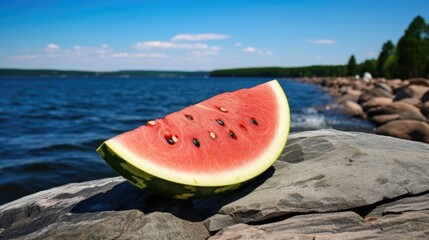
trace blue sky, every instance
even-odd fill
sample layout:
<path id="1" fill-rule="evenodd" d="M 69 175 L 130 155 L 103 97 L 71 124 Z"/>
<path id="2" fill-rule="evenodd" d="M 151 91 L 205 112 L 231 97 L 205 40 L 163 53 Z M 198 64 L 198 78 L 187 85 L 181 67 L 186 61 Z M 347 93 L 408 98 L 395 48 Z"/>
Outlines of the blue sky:
<path id="1" fill-rule="evenodd" d="M 383 43 L 389 39 L 396 43 L 414 17 L 420 15 L 429 21 L 429 0 L 333 0 L 319 1 L 305 0 L 278 1 L 226 0 L 210 1 L 162 0 L 80 1 L 76 0 L 51 1 L 43 0 L 26 1 L 18 0 L 10 1 L 0 0 L 0 68 L 41 68 L 91 70 L 122 70 L 126 69 L 159 70 L 211 70 L 215 69 L 260 66 L 300 66 L 320 64 L 345 64 L 352 53 L 359 62 L 369 58 L 377 57 Z"/>

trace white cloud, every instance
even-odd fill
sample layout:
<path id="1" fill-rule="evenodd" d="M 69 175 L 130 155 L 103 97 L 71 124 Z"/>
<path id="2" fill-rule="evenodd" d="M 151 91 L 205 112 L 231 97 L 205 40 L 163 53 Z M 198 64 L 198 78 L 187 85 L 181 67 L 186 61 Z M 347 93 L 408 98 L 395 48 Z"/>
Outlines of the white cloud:
<path id="1" fill-rule="evenodd" d="M 133 45 L 133 48 L 141 50 L 165 49 L 177 49 L 184 50 L 182 49 L 189 50 L 196 49 L 203 50 L 207 49 L 215 51 L 219 51 L 221 47 L 217 46 L 210 46 L 206 44 L 200 43 L 189 44 L 187 43 L 177 43 L 161 41 L 148 41 L 144 42 L 139 42 Z"/>
<path id="2" fill-rule="evenodd" d="M 230 38 L 230 36 L 225 34 L 205 33 L 201 34 L 180 34 L 176 35 L 171 38 L 171 41 L 175 42 L 176 41 L 196 41 L 215 40 L 219 40 L 226 39 Z"/>
<path id="3" fill-rule="evenodd" d="M 60 46 L 56 44 L 52 43 L 49 43 L 44 49 L 44 51 L 48 52 L 52 52 L 60 50 Z"/>
<path id="4" fill-rule="evenodd" d="M 270 56 L 274 54 L 273 53 L 272 51 L 265 51 L 252 47 L 247 47 L 241 50 L 244 52 L 249 53 L 253 53 L 257 54 Z"/>
<path id="5" fill-rule="evenodd" d="M 234 46 L 239 47 L 242 45 L 240 42 L 236 42 L 234 45 Z"/>
<path id="6" fill-rule="evenodd" d="M 252 53 L 257 51 L 255 48 L 251 47 L 247 47 L 245 48 L 241 51 L 246 52 Z"/>
<path id="7" fill-rule="evenodd" d="M 126 58 L 130 59 L 139 58 L 166 58 L 169 56 L 165 54 L 155 53 L 135 53 L 121 52 L 117 52 L 119 53 L 115 53 L 111 54 L 111 57 L 116 58 Z"/>
<path id="8" fill-rule="evenodd" d="M 335 40 L 327 39 L 317 39 L 315 40 L 309 40 L 310 43 L 316 45 L 325 45 L 336 44 L 336 41 Z"/>
<path id="9" fill-rule="evenodd" d="M 146 50 L 150 49 L 154 49 L 158 48 L 163 49 L 168 49 L 177 48 L 176 44 L 170 42 L 156 41 L 148 41 L 144 42 L 139 42 L 133 45 L 133 48 Z"/>

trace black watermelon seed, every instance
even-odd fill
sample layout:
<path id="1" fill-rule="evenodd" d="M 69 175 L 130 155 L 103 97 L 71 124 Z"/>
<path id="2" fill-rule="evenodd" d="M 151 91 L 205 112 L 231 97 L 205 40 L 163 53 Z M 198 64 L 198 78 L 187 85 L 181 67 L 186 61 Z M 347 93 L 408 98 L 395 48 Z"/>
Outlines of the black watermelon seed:
<path id="1" fill-rule="evenodd" d="M 255 118 L 251 118 L 251 122 L 255 125 L 257 125 L 255 126 L 259 125 Z"/>
<path id="2" fill-rule="evenodd" d="M 225 125 L 223 121 L 219 119 L 216 120 L 218 124 L 224 126 Z"/>
<path id="3" fill-rule="evenodd" d="M 175 143 L 172 138 L 168 138 L 166 139 L 169 144 L 172 145 Z"/>
<path id="4" fill-rule="evenodd" d="M 185 115 L 188 119 L 193 120 L 193 117 L 190 115 Z"/>
<path id="5" fill-rule="evenodd" d="M 200 142 L 197 140 L 199 139 L 193 138 L 193 143 L 196 147 L 200 147 Z"/>
<path id="6" fill-rule="evenodd" d="M 236 139 L 236 136 L 234 132 L 230 130 L 229 133 L 230 137 L 233 137 L 231 138 Z"/>

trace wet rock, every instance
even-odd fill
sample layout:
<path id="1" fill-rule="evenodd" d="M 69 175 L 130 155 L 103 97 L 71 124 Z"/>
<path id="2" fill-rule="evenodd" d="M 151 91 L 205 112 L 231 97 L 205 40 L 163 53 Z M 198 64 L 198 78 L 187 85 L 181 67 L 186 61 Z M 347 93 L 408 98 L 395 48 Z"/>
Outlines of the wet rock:
<path id="1" fill-rule="evenodd" d="M 429 143 L 429 124 L 425 122 L 412 120 L 399 120 L 395 121 L 389 122 L 376 129 L 375 132 L 377 134 L 390 136 L 398 138 Z"/>

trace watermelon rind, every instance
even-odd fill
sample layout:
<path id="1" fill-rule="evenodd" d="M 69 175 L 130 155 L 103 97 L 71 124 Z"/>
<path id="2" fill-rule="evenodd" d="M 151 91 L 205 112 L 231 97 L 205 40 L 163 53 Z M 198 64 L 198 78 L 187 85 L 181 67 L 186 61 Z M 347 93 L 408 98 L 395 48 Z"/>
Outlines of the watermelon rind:
<path id="1" fill-rule="evenodd" d="M 107 144 L 104 143 L 96 150 L 114 170 L 134 185 L 140 188 L 161 196 L 178 199 L 191 199 L 202 198 L 210 196 L 213 196 L 229 192 L 238 188 L 245 183 L 238 183 L 225 186 L 199 186 L 187 185 L 163 179 L 150 174 L 136 167 L 128 162 L 112 150 Z"/>
<path id="2" fill-rule="evenodd" d="M 135 154 L 122 145 L 120 141 L 115 138 L 110 139 L 103 143 L 97 150 L 100 155 L 114 170 L 138 187 L 159 195 L 180 199 L 204 198 L 229 192 L 239 187 L 262 173 L 266 170 L 275 162 L 285 146 L 289 132 L 290 122 L 290 111 L 288 102 L 285 93 L 277 80 L 273 80 L 267 83 L 272 89 L 277 99 L 278 125 L 271 142 L 261 154 L 244 166 L 222 172 L 210 173 L 199 173 L 179 171 L 154 164 L 149 159 L 145 159 Z"/>

